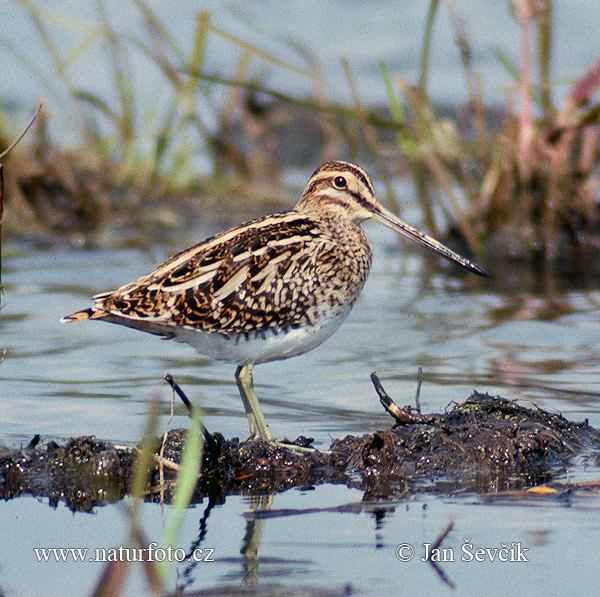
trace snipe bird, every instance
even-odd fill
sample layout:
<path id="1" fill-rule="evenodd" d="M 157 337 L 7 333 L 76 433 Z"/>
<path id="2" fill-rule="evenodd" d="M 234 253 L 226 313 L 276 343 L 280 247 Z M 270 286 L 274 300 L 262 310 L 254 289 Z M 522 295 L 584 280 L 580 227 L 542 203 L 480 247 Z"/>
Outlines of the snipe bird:
<path id="1" fill-rule="evenodd" d="M 254 365 L 300 355 L 318 346 L 335 332 L 350 312 L 364 285 L 370 269 L 372 250 L 359 224 L 371 218 L 478 275 L 488 276 L 483 269 L 403 221 L 379 204 L 368 176 L 361 167 L 345 162 L 326 162 L 314 172 L 299 202 L 293 210 L 256 219 L 216 235 L 172 257 L 149 274 L 112 292 L 107 292 L 93 296 L 94 306 L 64 317 L 62 322 L 92 319 L 115 323 L 186 343 L 214 359 L 238 364 L 235 377 L 248 418 L 252 438 L 272 442 L 272 437 L 260 408 L 253 386 L 252 370 Z"/>

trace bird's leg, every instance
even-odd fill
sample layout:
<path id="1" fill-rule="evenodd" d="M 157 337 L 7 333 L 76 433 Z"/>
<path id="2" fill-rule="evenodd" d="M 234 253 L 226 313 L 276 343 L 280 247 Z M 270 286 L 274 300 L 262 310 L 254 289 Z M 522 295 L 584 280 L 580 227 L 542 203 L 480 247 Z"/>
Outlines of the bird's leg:
<path id="1" fill-rule="evenodd" d="M 252 364 L 248 363 L 243 365 L 239 365 L 236 370 L 235 377 L 248 419 L 252 439 L 259 439 L 266 442 L 273 442 L 272 436 L 269 430 L 265 419 L 261 411 L 260 406 L 253 387 Z"/>
<path id="2" fill-rule="evenodd" d="M 236 370 L 235 377 L 248 419 L 252 440 L 260 440 L 285 449 L 301 453 L 318 452 L 317 448 L 297 446 L 284 440 L 280 440 L 274 441 L 260 408 L 260 406 L 253 387 L 252 364 L 247 364 L 243 365 L 239 365 Z M 324 451 L 324 455 L 330 452 Z"/>

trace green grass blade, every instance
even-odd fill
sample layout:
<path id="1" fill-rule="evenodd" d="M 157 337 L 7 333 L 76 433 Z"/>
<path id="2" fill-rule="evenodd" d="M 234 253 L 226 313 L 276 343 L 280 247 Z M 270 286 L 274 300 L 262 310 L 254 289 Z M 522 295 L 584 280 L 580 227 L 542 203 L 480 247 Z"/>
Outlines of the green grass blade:
<path id="1" fill-rule="evenodd" d="M 146 21 L 146 28 L 153 36 L 157 36 L 175 55 L 178 61 L 182 64 L 186 62 L 185 57 L 173 39 L 162 25 L 160 21 L 147 5 L 140 0 L 134 0 L 135 3 Z"/>
<path id="2" fill-rule="evenodd" d="M 331 103 L 325 104 L 309 100 L 298 98 L 253 82 L 241 81 L 234 79 L 185 70 L 185 73 L 203 80 L 228 86 L 238 87 L 250 91 L 259 92 L 268 96 L 318 112 L 326 113 L 356 120 L 362 119 L 357 110 L 343 105 Z M 382 116 L 374 112 L 369 111 L 366 115 L 366 120 L 368 124 L 389 130 L 397 130 L 403 128 L 403 124 Z"/>
<path id="3" fill-rule="evenodd" d="M 380 60 L 380 67 L 387 93 L 391 112 L 394 120 L 405 125 L 406 121 L 404 110 L 396 95 L 394 87 L 385 63 Z M 396 136 L 398 145 L 406 156 L 410 156 L 414 154 L 415 150 L 415 145 L 413 140 L 408 132 L 408 128 L 406 126 L 402 129 L 399 129 Z"/>
<path id="4" fill-rule="evenodd" d="M 245 41 L 211 24 L 209 28 L 212 32 L 249 52 L 249 53 L 275 65 L 282 68 L 308 77 L 312 77 L 312 73 L 306 70 L 293 65 L 272 55 L 256 46 Z"/>
<path id="5" fill-rule="evenodd" d="M 171 504 L 171 511 L 164 532 L 164 548 L 173 547 L 178 535 L 185 510 L 189 505 L 195 490 L 202 462 L 204 438 L 201 428 L 198 409 L 192 408 L 190 415 L 190 424 L 186 436 L 180 468 L 177 477 L 176 489 Z M 163 579 L 171 563 L 165 560 L 159 563 L 159 571 Z"/>
<path id="6" fill-rule="evenodd" d="M 117 113 L 109 106 L 107 102 L 97 95 L 93 93 L 82 90 L 78 90 L 74 92 L 74 98 L 89 104 L 98 110 L 108 118 L 116 128 L 118 128 L 120 119 Z"/>
<path id="7" fill-rule="evenodd" d="M 209 14 L 207 10 L 202 10 L 197 14 L 196 21 L 196 27 L 192 51 L 191 58 L 188 63 L 190 70 L 197 72 L 201 71 L 204 60 L 207 37 L 208 37 L 209 21 Z M 189 80 L 188 90 L 191 92 L 198 83 L 198 79 L 191 77 Z"/>
<path id="8" fill-rule="evenodd" d="M 130 70 L 126 63 L 126 53 L 122 50 L 120 41 L 110 24 L 103 0 L 97 0 L 96 4 L 99 16 L 105 31 L 105 37 L 108 43 L 109 52 L 113 75 L 113 79 L 117 92 L 119 104 L 119 133 L 122 146 L 123 160 L 127 166 L 133 159 L 135 151 L 135 94 L 133 88 L 133 82 Z"/>
<path id="9" fill-rule="evenodd" d="M 421 56 L 421 62 L 419 84 L 419 88 L 422 94 L 426 95 L 426 90 L 428 71 L 429 58 L 432 34 L 435 17 L 439 3 L 439 0 L 431 0 L 427 18 Z"/>
<path id="10" fill-rule="evenodd" d="M 501 48 L 495 46 L 492 50 L 495 56 L 505 69 L 510 76 L 516 83 L 520 84 L 521 77 L 519 69 L 516 65 Z"/>
<path id="11" fill-rule="evenodd" d="M 157 423 L 159 414 L 159 401 L 158 396 L 153 396 L 150 402 L 150 409 L 146 421 L 146 427 L 143 440 L 138 452 L 134 467 L 132 484 L 130 490 L 130 494 L 135 498 L 143 498 L 146 493 L 149 473 L 154 465 L 155 436 Z M 135 516 L 137 509 L 137 502 L 134 501 L 132 513 Z"/>
<path id="12" fill-rule="evenodd" d="M 394 118 L 400 121 L 405 121 L 404 112 L 402 107 L 396 96 L 388 70 L 382 59 L 379 64 L 381 70 L 389 100 L 391 113 Z"/>

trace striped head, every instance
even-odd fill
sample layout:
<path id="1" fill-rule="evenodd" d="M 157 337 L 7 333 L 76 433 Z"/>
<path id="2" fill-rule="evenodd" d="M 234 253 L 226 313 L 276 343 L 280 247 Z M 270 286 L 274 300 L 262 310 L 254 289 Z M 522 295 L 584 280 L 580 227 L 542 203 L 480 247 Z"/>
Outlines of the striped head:
<path id="1" fill-rule="evenodd" d="M 298 211 L 312 213 L 321 216 L 327 215 L 341 218 L 357 224 L 373 217 L 373 210 L 378 206 L 372 185 L 365 171 L 357 165 L 339 161 L 325 163 L 314 172 L 296 208 Z"/>
<path id="2" fill-rule="evenodd" d="M 357 165 L 341 161 L 325 162 L 313 174 L 296 208 L 297 211 L 318 217 L 335 217 L 357 224 L 369 219 L 373 219 L 394 230 L 403 236 L 479 275 L 487 277 L 487 273 L 480 267 L 451 250 L 441 243 L 399 219 L 396 215 L 386 209 L 377 201 L 373 187 L 365 171 Z"/>

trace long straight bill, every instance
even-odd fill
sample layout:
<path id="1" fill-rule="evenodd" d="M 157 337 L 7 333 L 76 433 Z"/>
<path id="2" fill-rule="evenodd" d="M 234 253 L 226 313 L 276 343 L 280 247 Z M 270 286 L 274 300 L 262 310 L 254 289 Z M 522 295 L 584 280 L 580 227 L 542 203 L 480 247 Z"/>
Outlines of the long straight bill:
<path id="1" fill-rule="evenodd" d="M 488 277 L 487 272 L 466 258 L 459 255 L 438 241 L 415 228 L 405 223 L 392 213 L 378 204 L 373 212 L 373 218 L 388 227 L 409 239 L 423 246 L 449 260 L 471 271 L 476 274 L 484 277 Z"/>

